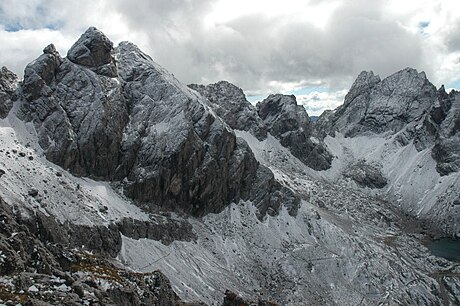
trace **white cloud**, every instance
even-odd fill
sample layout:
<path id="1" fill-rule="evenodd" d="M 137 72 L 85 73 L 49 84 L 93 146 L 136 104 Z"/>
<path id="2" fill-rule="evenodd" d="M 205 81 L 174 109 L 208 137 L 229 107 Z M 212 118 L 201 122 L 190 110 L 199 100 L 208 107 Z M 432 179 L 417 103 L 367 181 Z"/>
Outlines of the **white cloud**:
<path id="1" fill-rule="evenodd" d="M 317 116 L 321 115 L 324 110 L 328 109 L 332 110 L 341 105 L 348 90 L 338 90 L 340 91 L 329 92 L 317 92 L 315 91 L 307 94 L 301 95 L 296 95 L 298 104 L 303 105 L 310 116 Z"/>
<path id="2" fill-rule="evenodd" d="M 93 25 L 99 28 L 116 44 L 123 39 L 132 41 L 185 83 L 209 83 L 225 79 L 243 88 L 248 95 L 264 95 L 276 92 L 290 92 L 306 87 L 330 88 L 328 92 L 318 92 L 319 101 L 310 94 L 298 99 L 306 102 L 309 112 L 319 112 L 321 108 L 331 108 L 342 98 L 338 93 L 348 89 L 361 70 L 371 70 L 383 77 L 409 66 L 425 71 L 434 85 L 451 84 L 460 78 L 460 3 L 456 0 L 378 0 L 370 2 L 363 0 L 346 1 L 296 0 L 273 1 L 219 0 L 139 0 L 135 2 L 122 0 L 92 0 L 70 1 L 48 0 L 3 0 L 0 4 L 0 62 L 21 75 L 26 63 L 39 56 L 43 48 L 52 41 L 64 57 L 67 50 L 86 28 Z M 7 32 L 16 29 L 23 29 L 17 32 Z M 422 29 L 420 22 L 426 23 Z"/>
<path id="3" fill-rule="evenodd" d="M 65 55 L 68 49 L 74 43 L 70 38 L 63 35 L 60 32 L 47 29 L 38 29 L 36 30 L 23 30 L 15 32 L 9 32 L 0 30 L 0 66 L 6 66 L 17 74 L 21 76 L 26 65 L 42 54 L 42 49 L 51 42 L 55 42 L 56 47 L 60 53 Z"/>

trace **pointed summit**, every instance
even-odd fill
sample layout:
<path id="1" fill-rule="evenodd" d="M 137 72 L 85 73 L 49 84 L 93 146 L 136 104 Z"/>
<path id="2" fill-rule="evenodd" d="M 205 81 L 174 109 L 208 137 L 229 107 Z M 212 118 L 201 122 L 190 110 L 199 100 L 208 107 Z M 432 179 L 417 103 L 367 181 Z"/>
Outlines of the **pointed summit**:
<path id="1" fill-rule="evenodd" d="M 354 82 L 350 90 L 346 95 L 344 103 L 345 105 L 350 103 L 358 96 L 370 91 L 375 85 L 381 81 L 380 76 L 376 75 L 371 71 L 362 71 Z"/>
<path id="2" fill-rule="evenodd" d="M 111 77 L 117 76 L 116 65 L 113 56 L 113 43 L 100 31 L 94 27 L 90 27 L 86 31 L 68 51 L 67 58 L 74 63 L 91 68 L 94 71 L 99 74 Z"/>
<path id="3" fill-rule="evenodd" d="M 321 119 L 316 125 L 323 135 L 332 134 L 336 131 L 343 133 L 347 138 L 368 133 L 379 134 L 388 132 L 395 133 L 401 130 L 409 124 L 413 123 L 421 118 L 437 99 L 437 90 L 428 80 L 424 72 L 419 72 L 412 68 L 405 68 L 381 80 L 371 72 L 361 72 L 345 97 L 344 104 L 329 115 Z"/>
<path id="4" fill-rule="evenodd" d="M 258 114 L 256 109 L 247 99 L 242 89 L 226 81 L 219 81 L 219 82 L 205 86 L 204 85 L 190 84 L 189 87 L 195 90 L 208 99 L 213 106 L 216 112 L 228 125 L 234 129 L 249 131 L 261 141 L 267 138 L 267 129 Z"/>

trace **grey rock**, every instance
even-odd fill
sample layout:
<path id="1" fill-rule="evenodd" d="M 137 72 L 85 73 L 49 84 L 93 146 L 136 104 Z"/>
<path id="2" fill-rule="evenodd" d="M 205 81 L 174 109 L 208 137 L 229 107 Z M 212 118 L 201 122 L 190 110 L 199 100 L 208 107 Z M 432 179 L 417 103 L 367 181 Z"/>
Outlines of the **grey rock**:
<path id="1" fill-rule="evenodd" d="M 24 84 L 25 101 L 22 106 L 20 115 L 27 120 L 33 121 L 42 147 L 48 159 L 77 175 L 118 182 L 123 186 L 124 193 L 154 213 L 159 208 L 181 211 L 197 216 L 220 211 L 229 203 L 244 200 L 256 200 L 257 207 L 279 207 L 285 195 L 291 199 L 292 193 L 275 184 L 273 176 L 259 175 L 259 165 L 250 149 L 244 141 L 239 141 L 226 123 L 213 113 L 210 102 L 189 88 L 181 84 L 169 73 L 131 43 L 123 42 L 112 51 L 110 41 L 98 30 L 90 28 L 69 51 L 67 59 L 61 59 L 51 47 L 26 69 Z M 117 58 L 118 78 L 108 78 L 93 69 L 106 64 L 113 54 Z M 251 189 L 265 178 L 277 195 L 276 199 L 267 193 L 264 198 Z M 226 84 L 220 84 L 229 90 L 229 95 L 241 100 L 241 92 Z"/>
<path id="2" fill-rule="evenodd" d="M 117 224 L 120 231 L 123 235 L 135 239 L 145 238 L 160 241 L 164 244 L 168 245 L 174 241 L 180 240 L 185 241 L 191 241 L 196 238 L 192 230 L 192 226 L 184 220 L 176 220 L 164 217 L 160 219 L 158 218 L 151 221 L 144 221 L 128 218 L 124 218 L 120 221 Z"/>
<path id="3" fill-rule="evenodd" d="M 247 100 L 245 95 L 241 89 L 230 83 L 225 81 L 221 81 L 217 83 L 208 85 L 207 86 L 194 84 L 188 85 L 191 88 L 195 90 L 208 99 L 216 113 L 220 117 L 233 129 L 246 131 L 250 132 L 260 140 L 267 138 L 267 128 L 262 120 L 259 116 L 254 106 Z"/>
<path id="4" fill-rule="evenodd" d="M 126 102 L 120 91 L 117 82 L 112 79 L 97 75 L 83 66 L 75 65 L 67 59 L 63 60 L 54 55 L 44 54 L 26 69 L 24 80 L 24 92 L 26 100 L 22 106 L 22 118 L 34 121 L 40 143 L 48 159 L 79 175 L 84 175 L 96 177 L 110 177 L 117 165 L 118 159 L 118 152 L 122 136 L 122 132 L 128 116 Z M 42 79 L 49 79 L 48 84 Z M 33 84 L 41 84 L 38 88 Z M 41 75 L 35 71 L 42 71 Z M 56 136 L 48 138 L 51 134 Z"/>
<path id="5" fill-rule="evenodd" d="M 250 305 L 257 306 L 274 306 L 278 304 L 276 302 L 270 301 L 260 300 L 260 298 L 257 302 L 251 301 L 247 301 L 234 292 L 226 289 L 224 299 L 222 306 L 252 306 Z"/>
<path id="6" fill-rule="evenodd" d="M 379 168 L 375 166 L 366 163 L 364 160 L 361 160 L 356 163 L 348 167 L 343 174 L 346 177 L 350 178 L 358 184 L 359 186 L 364 187 L 373 188 L 371 189 L 377 188 L 379 189 L 385 187 L 387 184 L 387 179 L 383 175 Z"/>
<path id="7" fill-rule="evenodd" d="M 22 87 L 25 99 L 29 102 L 44 96 L 44 97 L 51 96 L 51 84 L 54 80 L 59 67 L 63 61 L 59 54 L 51 44 L 44 49 L 44 54 L 31 63 L 27 65 L 24 71 L 24 79 Z"/>
<path id="8" fill-rule="evenodd" d="M 0 271 L 2 275 L 13 275 L 30 268 L 40 273 L 49 273 L 59 266 L 54 257 L 48 249 L 46 249 L 45 245 L 32 234 L 27 227 L 22 224 L 18 223 L 11 208 L 0 198 L 0 250 L 3 258 L 0 262 Z"/>
<path id="9" fill-rule="evenodd" d="M 257 104 L 257 110 L 260 117 L 267 126 L 270 133 L 274 136 L 279 139 L 281 144 L 290 149 L 291 153 L 306 165 L 316 170 L 325 170 L 330 168 L 332 160 L 332 156 L 321 141 L 313 137 L 313 129 L 312 124 L 303 106 L 297 104 L 295 96 L 291 96 L 276 94 L 278 95 L 271 95 L 261 102 Z"/>
<path id="10" fill-rule="evenodd" d="M 28 195 L 34 197 L 38 196 L 39 192 L 39 191 L 35 189 L 32 189 L 28 191 Z"/>
<path id="11" fill-rule="evenodd" d="M 51 221 L 52 217 L 40 216 L 33 220 L 25 220 L 19 215 L 15 215 L 12 208 L 0 198 L 0 273 L 2 277 L 9 284 L 2 284 L 0 302 L 9 305 L 15 305 L 19 303 L 26 305 L 83 305 L 92 299 L 93 304 L 106 305 L 179 305 L 180 300 L 173 290 L 169 281 L 160 271 L 149 273 L 134 273 L 115 267 L 107 255 L 90 242 L 91 235 L 100 236 L 106 243 L 106 251 L 111 248 L 110 244 L 117 245 L 107 236 L 101 235 L 102 229 L 96 228 L 87 231 L 74 227 L 70 230 L 69 225 L 58 225 L 55 221 Z M 75 239 L 79 239 L 79 243 L 86 241 L 87 245 L 92 245 L 97 253 L 93 254 L 81 251 Z M 108 291 L 101 280 L 110 285 Z M 34 285 L 37 291 L 30 289 Z M 116 251 L 113 256 L 117 255 Z"/>
<path id="12" fill-rule="evenodd" d="M 432 156 L 437 162 L 437 171 L 442 175 L 447 175 L 451 173 L 460 171 L 460 111 L 460 93 L 456 91 L 453 91 L 447 95 L 442 87 L 439 91 L 439 103 L 433 107 L 430 114 L 433 121 L 439 125 L 433 127 L 434 131 L 436 134 L 435 144 L 432 150 Z"/>
<path id="13" fill-rule="evenodd" d="M 18 77 L 4 66 L 0 70 L 0 118 L 4 118 L 7 116 L 13 105 L 13 101 L 17 98 L 15 92 L 17 87 L 18 81 Z"/>
<path id="14" fill-rule="evenodd" d="M 113 54 L 113 43 L 100 31 L 94 27 L 90 27 L 68 51 L 67 58 L 74 63 L 88 67 L 98 74 L 110 77 L 117 77 L 116 63 Z"/>
<path id="15" fill-rule="evenodd" d="M 355 81 L 345 99 L 344 104 L 328 115 L 318 119 L 317 127 L 322 135 L 333 134 L 336 130 L 342 133 L 347 137 L 351 137 L 368 132 L 378 134 L 389 131 L 395 133 L 401 130 L 408 124 L 421 119 L 437 98 L 436 88 L 428 80 L 424 72 L 418 73 L 415 69 L 406 68 L 382 80 L 371 72 L 362 72 Z"/>
<path id="16" fill-rule="evenodd" d="M 459 94 L 453 91 L 447 95 L 443 86 L 438 90 L 430 83 L 423 72 L 419 73 L 414 69 L 406 68 L 382 80 L 371 72 L 362 72 L 355 81 L 345 99 L 344 104 L 333 111 L 328 111 L 321 115 L 315 126 L 318 137 L 323 138 L 327 135 L 333 135 L 337 131 L 342 133 L 347 137 L 352 137 L 369 133 L 380 134 L 386 133 L 395 134 L 395 140 L 404 146 L 413 141 L 416 149 L 420 151 L 432 147 L 432 157 L 437 161 L 437 171 L 442 175 L 460 171 L 460 151 L 458 131 L 460 130 L 459 105 Z"/>
<path id="17" fill-rule="evenodd" d="M 48 216 L 41 212 L 37 212 L 33 218 L 24 218 L 20 217 L 19 221 L 24 224 L 29 228 L 30 232 L 40 237 L 46 241 L 59 244 L 71 248 L 81 248 L 114 257 L 117 255 L 121 248 L 121 237 L 117 227 L 114 225 L 106 226 L 102 225 L 96 226 L 92 226 L 78 225 L 67 222 L 63 224 L 58 221 L 52 216 Z"/>

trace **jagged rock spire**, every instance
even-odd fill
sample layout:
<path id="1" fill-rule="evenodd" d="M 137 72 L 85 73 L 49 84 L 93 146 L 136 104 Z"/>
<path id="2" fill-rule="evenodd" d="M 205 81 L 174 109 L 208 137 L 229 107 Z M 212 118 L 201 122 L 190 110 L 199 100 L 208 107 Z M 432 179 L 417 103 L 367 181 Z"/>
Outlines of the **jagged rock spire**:
<path id="1" fill-rule="evenodd" d="M 92 68 L 96 73 L 111 77 L 117 76 L 116 65 L 113 56 L 113 43 L 100 31 L 94 27 L 90 27 L 81 36 L 77 41 L 69 50 L 67 54 L 67 58 L 74 63 Z"/>

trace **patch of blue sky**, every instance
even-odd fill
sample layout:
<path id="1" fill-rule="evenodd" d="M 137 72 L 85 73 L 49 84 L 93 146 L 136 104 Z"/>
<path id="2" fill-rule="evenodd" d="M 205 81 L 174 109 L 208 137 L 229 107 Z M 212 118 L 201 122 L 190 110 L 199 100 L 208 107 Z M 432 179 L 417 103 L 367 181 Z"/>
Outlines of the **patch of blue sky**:
<path id="1" fill-rule="evenodd" d="M 448 89 L 453 89 L 460 90 L 460 79 L 458 79 L 445 85 L 445 88 Z"/>
<path id="2" fill-rule="evenodd" d="M 316 92 L 323 93 L 321 92 L 326 92 L 330 91 L 326 88 L 324 87 L 302 87 L 304 88 L 297 89 L 290 92 L 292 94 L 297 95 L 295 96 L 302 95 L 307 95 Z"/>
<path id="3" fill-rule="evenodd" d="M 62 28 L 64 24 L 65 23 L 61 21 L 57 21 L 57 22 L 46 24 L 42 26 L 28 27 L 23 26 L 19 23 L 12 23 L 4 24 L 3 27 L 5 31 L 10 32 L 17 32 L 22 30 L 31 29 L 29 30 L 48 29 L 54 31 L 58 30 Z"/>
<path id="4" fill-rule="evenodd" d="M 62 21 L 56 21 L 58 22 L 51 23 L 44 25 L 44 29 L 45 28 L 55 31 L 60 29 L 64 26 L 64 22 Z"/>
<path id="5" fill-rule="evenodd" d="M 428 21 L 420 21 L 419 24 L 419 28 L 422 29 L 423 29 L 429 26 L 430 24 L 430 22 Z"/>
<path id="6" fill-rule="evenodd" d="M 5 31 L 10 32 L 17 32 L 24 29 L 24 28 L 21 24 L 17 23 L 13 23 L 9 24 L 6 24 L 3 26 Z"/>
<path id="7" fill-rule="evenodd" d="M 267 97 L 268 95 L 267 96 L 261 95 L 255 95 L 251 96 L 248 96 L 246 97 L 249 102 L 253 104 L 255 104 L 257 102 L 261 101 Z"/>
<path id="8" fill-rule="evenodd" d="M 428 36 L 428 33 L 425 32 L 425 30 L 430 24 L 430 22 L 428 21 L 420 21 L 418 25 L 419 29 L 419 32 L 424 36 Z"/>

